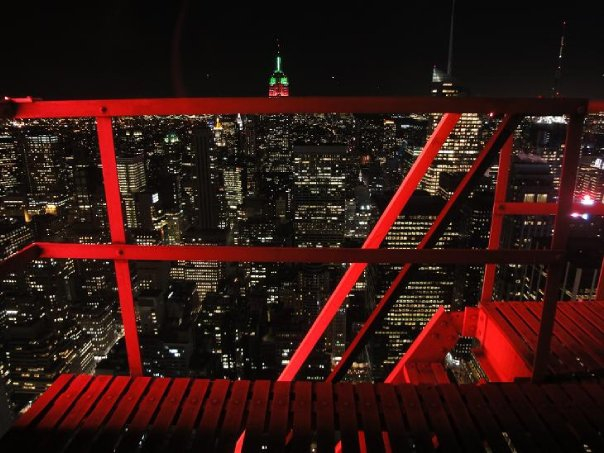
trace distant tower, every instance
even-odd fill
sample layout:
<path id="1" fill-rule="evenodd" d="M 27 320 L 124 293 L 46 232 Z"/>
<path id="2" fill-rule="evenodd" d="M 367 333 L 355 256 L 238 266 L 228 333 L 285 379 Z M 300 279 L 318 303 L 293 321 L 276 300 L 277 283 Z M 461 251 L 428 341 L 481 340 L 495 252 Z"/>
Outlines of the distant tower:
<path id="1" fill-rule="evenodd" d="M 275 59 L 276 64 L 275 68 L 269 80 L 269 97 L 274 97 L 289 96 L 289 84 L 287 76 L 283 72 L 281 68 L 282 60 L 280 53 L 279 43 L 278 45 L 276 60 Z"/>
<path id="2" fill-rule="evenodd" d="M 563 54 L 565 43 L 566 21 L 562 21 L 562 32 L 561 36 L 559 53 L 558 58 L 558 63 L 556 69 L 554 73 L 554 80 L 552 88 L 552 97 L 559 97 L 560 95 L 559 86 L 562 70 Z"/>

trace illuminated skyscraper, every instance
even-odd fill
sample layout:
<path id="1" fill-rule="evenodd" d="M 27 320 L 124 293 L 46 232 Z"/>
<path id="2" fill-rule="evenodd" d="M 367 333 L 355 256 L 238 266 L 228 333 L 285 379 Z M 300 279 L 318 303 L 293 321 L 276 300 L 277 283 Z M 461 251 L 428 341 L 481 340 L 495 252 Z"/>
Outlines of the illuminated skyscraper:
<path id="1" fill-rule="evenodd" d="M 278 51 L 275 61 L 275 68 L 269 80 L 269 97 L 274 97 L 289 96 L 289 83 L 288 78 L 282 70 L 281 67 L 282 63 L 282 59 L 280 54 Z"/>

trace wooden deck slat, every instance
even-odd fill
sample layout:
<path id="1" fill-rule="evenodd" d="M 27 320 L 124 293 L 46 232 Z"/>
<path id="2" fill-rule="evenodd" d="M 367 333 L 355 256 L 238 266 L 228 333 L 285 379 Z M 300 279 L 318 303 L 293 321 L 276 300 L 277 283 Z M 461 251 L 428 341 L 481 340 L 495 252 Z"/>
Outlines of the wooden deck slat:
<path id="1" fill-rule="evenodd" d="M 404 423 L 402 413 L 394 387 L 390 385 L 380 383 L 376 385 L 376 390 L 379 400 L 379 407 L 384 418 L 385 425 L 390 445 L 393 452 L 406 452 L 411 451 L 409 443 L 409 432 Z"/>
<path id="2" fill-rule="evenodd" d="M 265 425 L 271 386 L 271 381 L 264 380 L 260 380 L 253 383 L 252 396 L 249 404 L 247 421 L 245 429 L 245 436 L 242 451 L 245 453 L 255 452 L 260 450 L 265 431 Z"/>
<path id="3" fill-rule="evenodd" d="M 599 368 L 597 362 L 589 355 L 584 352 L 580 353 L 584 350 L 580 347 L 580 343 L 565 330 L 559 322 L 554 322 L 553 335 L 559 339 L 565 346 L 567 348 L 582 359 L 588 369 L 595 369 Z M 541 304 L 527 304 L 527 308 L 540 317 L 541 315 Z"/>
<path id="4" fill-rule="evenodd" d="M 561 446 L 564 451 L 580 451 L 583 444 L 578 442 L 574 434 L 569 430 L 565 421 L 556 408 L 546 396 L 542 389 L 538 386 L 533 384 L 521 384 L 520 387 L 523 391 L 523 394 L 530 402 L 535 411 L 547 426 L 549 431 Z"/>
<path id="5" fill-rule="evenodd" d="M 342 453 L 360 453 L 359 437 L 358 436 L 359 428 L 357 418 L 357 411 L 355 401 L 354 390 L 352 384 L 348 383 L 340 383 L 334 385 L 334 391 L 336 400 L 335 404 L 339 430 L 341 438 Z"/>
<path id="6" fill-rule="evenodd" d="M 28 442 L 33 442 L 32 436 L 28 436 L 29 431 L 36 429 L 32 426 L 61 394 L 61 393 L 75 377 L 70 374 L 65 374 L 59 376 L 55 382 L 41 395 L 36 399 L 27 412 L 18 417 L 9 431 L 2 439 L 2 444 L 7 451 L 15 451 L 25 448 Z"/>
<path id="7" fill-rule="evenodd" d="M 312 383 L 304 381 L 294 382 L 293 422 L 293 439 L 290 447 L 292 452 L 308 452 L 310 449 L 310 445 L 312 438 Z"/>
<path id="8" fill-rule="evenodd" d="M 334 437 L 335 431 L 333 395 L 333 386 L 329 383 L 321 382 L 312 384 L 316 399 L 316 405 L 315 409 L 316 419 L 317 443 L 317 451 L 320 453 L 333 453 L 334 449 Z"/>
<path id="9" fill-rule="evenodd" d="M 491 411 L 488 405 L 484 399 L 477 386 L 469 384 L 459 386 L 459 390 L 466 402 L 466 406 L 482 433 L 483 437 L 487 442 L 489 448 L 494 452 L 504 452 L 509 453 L 510 451 L 508 444 L 501 434 L 502 430 L 497 423 L 495 416 Z"/>
<path id="10" fill-rule="evenodd" d="M 284 451 L 288 425 L 291 382 L 275 382 L 273 389 L 273 398 L 270 407 L 270 416 L 268 430 L 268 451 Z"/>
<path id="11" fill-rule="evenodd" d="M 419 399 L 414 386 L 410 384 L 402 384 L 395 387 L 401 398 L 401 404 L 404 409 L 412 439 L 419 451 L 434 451 L 434 446 L 432 440 L 432 436 L 426 420 L 426 416 Z"/>
<path id="12" fill-rule="evenodd" d="M 242 418 L 246 407 L 247 397 L 250 386 L 250 381 L 246 381 L 240 380 L 233 383 L 230 396 L 226 404 L 223 422 L 219 433 L 218 440 L 217 451 L 222 452 L 232 452 L 238 437 L 242 431 Z"/>
<path id="13" fill-rule="evenodd" d="M 17 423 L 26 428 L 13 428 L 0 442 L 0 451 L 45 451 L 62 453 L 120 451 L 158 452 L 205 451 L 232 452 L 242 431 L 246 430 L 243 452 L 266 451 L 309 452 L 313 438 L 317 440 L 317 451 L 333 453 L 337 438 L 341 452 L 469 451 L 518 452 L 530 451 L 582 451 L 585 447 L 592 451 L 604 451 L 604 379 L 584 378 L 574 383 L 487 383 L 483 385 L 431 384 L 373 384 L 248 381 L 207 380 L 112 376 L 64 376 Z M 431 370 L 430 381 L 439 380 L 430 362 L 423 367 Z"/>
<path id="14" fill-rule="evenodd" d="M 163 451 L 174 452 L 183 451 L 191 436 L 191 433 L 195 425 L 196 420 L 210 384 L 210 381 L 206 379 L 196 379 L 190 387 L 189 392 L 182 404 L 176 425 L 173 433 L 167 445 Z"/>
<path id="15" fill-rule="evenodd" d="M 484 447 L 481 439 L 479 435 L 479 431 L 473 422 L 456 385 L 450 384 L 445 384 L 437 387 L 444 399 L 446 408 L 453 426 L 454 426 L 458 437 L 461 441 L 462 446 L 465 451 L 484 451 Z"/>
<path id="16" fill-rule="evenodd" d="M 128 452 L 134 450 L 141 440 L 141 437 L 151 423 L 153 416 L 161 402 L 168 387 L 171 383 L 173 379 L 161 378 L 154 380 L 150 387 L 148 392 L 139 403 L 138 408 L 132 420 L 128 425 L 128 430 L 121 441 L 117 451 L 120 452 Z"/>
<path id="17" fill-rule="evenodd" d="M 553 373 L 567 373 L 577 368 L 576 367 L 574 359 L 570 352 L 557 338 L 552 336 L 551 343 L 551 350 L 553 354 L 548 363 L 548 370 Z M 504 302 L 505 304 L 509 304 L 515 310 L 518 315 L 531 329 L 537 336 L 540 329 L 540 319 L 531 311 L 526 306 L 527 302 Z"/>
<path id="18" fill-rule="evenodd" d="M 96 440 L 94 440 L 91 446 L 93 451 L 97 452 L 112 451 L 119 438 L 120 434 L 150 382 L 152 378 L 146 377 L 141 377 L 132 380 L 131 384 L 127 390 L 122 396 L 118 405 L 105 425 L 100 427 L 100 434 Z"/>
<path id="19" fill-rule="evenodd" d="M 436 434 L 439 449 L 451 452 L 461 452 L 461 447 L 457 440 L 451 425 L 446 411 L 443 406 L 440 396 L 433 385 L 419 385 L 417 388 L 418 394 L 421 398 L 423 402 L 422 406 L 432 427 L 432 431 Z"/>
<path id="20" fill-rule="evenodd" d="M 540 446 L 541 450 L 556 452 L 562 451 L 553 440 L 552 435 L 539 417 L 534 407 L 531 406 L 517 384 L 513 383 L 501 383 L 499 387 L 508 400 L 513 406 L 518 417 L 529 431 Z"/>
<path id="21" fill-rule="evenodd" d="M 592 329 L 586 327 L 585 321 L 576 321 L 576 315 L 570 310 L 563 307 L 567 304 L 560 304 L 556 314 L 556 322 L 564 328 L 581 346 L 578 350 L 586 352 L 593 360 L 596 364 L 596 369 L 604 369 L 604 356 L 602 347 L 598 344 L 599 340 L 596 336 L 592 334 Z"/>
<path id="22" fill-rule="evenodd" d="M 581 411 L 578 406 L 571 398 L 559 385 L 544 385 L 542 389 L 558 410 L 560 414 L 571 427 L 579 440 L 585 439 L 584 442 L 588 444 L 592 450 L 600 451 L 604 451 L 604 439 L 600 438 L 597 431 L 593 427 Z"/>
<path id="23" fill-rule="evenodd" d="M 369 452 L 383 452 L 384 450 L 380 417 L 374 385 L 367 383 L 360 383 L 355 386 L 354 389 L 358 398 L 358 407 L 361 417 L 362 425 L 362 429 L 364 433 L 366 447 Z"/>
<path id="24" fill-rule="evenodd" d="M 585 316 L 579 307 L 587 303 L 584 302 L 578 302 L 574 303 L 569 303 L 561 304 L 564 314 L 573 320 L 574 323 L 580 328 L 593 340 L 595 345 L 599 348 L 600 351 L 604 351 L 604 323 L 599 323 L 597 318 L 593 316 Z"/>
<path id="25" fill-rule="evenodd" d="M 537 451 L 538 447 L 504 397 L 498 385 L 485 385 L 477 387 L 490 407 L 491 412 L 498 420 L 503 432 L 507 433 L 515 449 L 519 451 Z"/>
<path id="26" fill-rule="evenodd" d="M 74 405 L 66 415 L 48 444 L 43 447 L 44 451 L 60 451 L 70 437 L 74 436 L 74 432 L 84 417 L 90 410 L 111 380 L 112 376 L 99 376 L 92 380 L 87 390 L 79 397 Z"/>
<path id="27" fill-rule="evenodd" d="M 215 451 L 216 432 L 231 382 L 223 380 L 212 381 L 210 393 L 203 407 L 203 413 L 193 446 L 193 451 Z"/>
<path id="28" fill-rule="evenodd" d="M 161 451 L 166 434 L 172 424 L 187 389 L 191 381 L 189 378 L 177 378 L 172 381 L 172 385 L 162 403 L 158 413 L 153 422 L 153 426 L 150 430 L 144 446 L 147 451 Z"/>
<path id="29" fill-rule="evenodd" d="M 91 414 L 86 417 L 82 424 L 80 429 L 69 446 L 68 453 L 74 453 L 88 450 L 91 442 L 100 427 L 108 416 L 110 412 L 117 403 L 124 390 L 132 378 L 125 376 L 116 376 L 113 380 L 108 390 L 103 394 L 101 398 L 96 404 Z"/>

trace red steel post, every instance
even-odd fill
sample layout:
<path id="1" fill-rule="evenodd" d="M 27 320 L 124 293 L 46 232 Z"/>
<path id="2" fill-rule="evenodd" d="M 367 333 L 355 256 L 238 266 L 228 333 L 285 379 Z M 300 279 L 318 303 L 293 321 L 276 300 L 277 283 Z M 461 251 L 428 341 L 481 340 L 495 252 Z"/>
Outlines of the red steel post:
<path id="1" fill-rule="evenodd" d="M 551 249 L 566 250 L 567 243 L 570 231 L 570 215 L 572 210 L 577 171 L 579 163 L 581 147 L 581 139 L 585 115 L 581 113 L 575 113 L 570 115 L 568 124 L 560 178 L 560 184 L 558 192 L 558 201 L 551 245 Z M 560 287 L 565 260 L 563 259 L 548 266 L 544 295 L 543 305 L 533 365 L 533 373 L 532 380 L 536 382 L 542 381 L 546 375 L 548 361 L 550 357 L 550 347 L 558 301 L 560 294 Z"/>
<path id="2" fill-rule="evenodd" d="M 97 117 L 97 130 L 100 153 L 107 210 L 111 239 L 114 244 L 124 244 L 126 240 L 123 219 L 113 135 L 112 121 L 111 117 Z M 128 261 L 116 259 L 115 263 L 116 279 L 124 332 L 129 367 L 131 376 L 141 376 L 143 373 L 132 290 L 130 273 Z"/>
<path id="3" fill-rule="evenodd" d="M 506 199 L 507 190 L 513 145 L 513 135 L 506 142 L 501 151 L 499 161 L 499 165 L 494 196 L 494 200 L 489 237 L 488 249 L 491 250 L 499 249 L 500 245 L 500 240 L 503 223 L 503 213 L 497 210 L 496 203 L 504 203 Z M 488 263 L 485 267 L 480 303 L 486 303 L 491 302 L 492 298 L 496 269 L 496 265 Z"/>

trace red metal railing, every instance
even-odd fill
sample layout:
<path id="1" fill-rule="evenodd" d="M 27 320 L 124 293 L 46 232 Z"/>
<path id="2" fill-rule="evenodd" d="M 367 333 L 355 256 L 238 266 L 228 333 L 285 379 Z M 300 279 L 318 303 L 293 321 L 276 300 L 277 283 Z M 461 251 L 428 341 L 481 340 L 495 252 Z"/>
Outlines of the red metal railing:
<path id="1" fill-rule="evenodd" d="M 543 379 L 551 338 L 553 321 L 568 235 L 568 218 L 573 209 L 573 194 L 580 150 L 580 140 L 585 113 L 604 112 L 604 102 L 568 99 L 420 98 L 259 98 L 153 99 L 76 101 L 37 101 L 29 99 L 6 100 L 0 104 L 0 118 L 59 118 L 92 117 L 96 120 L 111 238 L 111 244 L 96 245 L 52 243 L 34 243 L 0 263 L 0 272 L 14 269 L 37 257 L 102 259 L 114 261 L 130 372 L 134 376 L 143 374 L 128 263 L 132 260 L 166 260 L 304 262 L 352 263 L 280 376 L 279 380 L 293 380 L 368 263 L 400 263 L 404 266 L 328 378 L 335 381 L 343 376 L 356 353 L 400 294 L 414 266 L 420 263 L 451 263 L 486 264 L 482 300 L 483 305 L 491 301 L 495 264 L 547 264 L 548 270 L 543 313 L 533 371 L 534 380 Z M 142 246 L 126 244 L 113 137 L 112 116 L 179 115 L 244 113 L 249 114 L 336 113 L 413 113 L 445 113 L 442 119 L 361 249 L 192 246 Z M 457 122 L 461 112 L 503 114 L 503 120 L 449 200 L 416 250 L 391 250 L 378 248 Z M 506 203 L 505 196 L 510 161 L 512 134 L 524 115 L 559 115 L 569 115 L 558 199 L 558 203 Z M 461 202 L 472 190 L 483 173 L 495 160 L 500 150 L 499 169 L 488 250 L 432 250 Z M 551 250 L 498 250 L 503 215 L 556 215 Z M 604 204 L 591 206 L 576 205 L 576 210 L 604 216 Z M 604 279 L 601 273 L 595 298 L 604 300 Z"/>

